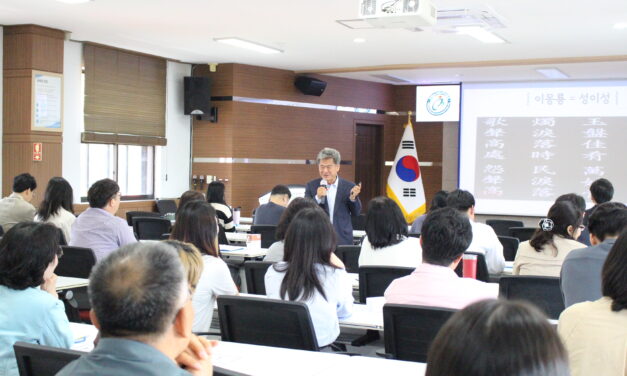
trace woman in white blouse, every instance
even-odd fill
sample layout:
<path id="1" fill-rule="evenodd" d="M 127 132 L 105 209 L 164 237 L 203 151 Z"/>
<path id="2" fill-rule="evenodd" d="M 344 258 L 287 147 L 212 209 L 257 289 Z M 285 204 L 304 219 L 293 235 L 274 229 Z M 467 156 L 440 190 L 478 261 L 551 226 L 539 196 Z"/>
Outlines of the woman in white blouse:
<path id="1" fill-rule="evenodd" d="M 67 244 L 70 240 L 70 231 L 73 224 L 76 219 L 73 208 L 73 190 L 70 184 L 63 177 L 54 177 L 49 180 L 45 193 L 44 199 L 40 204 L 39 208 L 35 217 L 35 222 L 43 222 L 50 223 L 61 229 L 65 238 Z"/>
<path id="2" fill-rule="evenodd" d="M 227 265 L 220 257 L 217 238 L 218 234 L 218 225 L 216 212 L 210 204 L 204 201 L 195 200 L 187 202 L 178 210 L 176 223 L 169 238 L 192 244 L 201 252 L 204 265 L 201 275 L 192 298 L 195 315 L 192 330 L 196 332 L 206 332 L 210 329 L 216 297 L 220 295 L 236 295 L 238 291 Z"/>
<path id="3" fill-rule="evenodd" d="M 359 266 L 387 266 L 416 267 L 422 262 L 422 250 L 418 238 L 408 237 L 408 228 L 407 223 L 398 205 L 392 199 L 382 196 L 373 198 L 369 203 L 366 218 L 366 236 L 363 240 L 359 260 Z"/>
<path id="4" fill-rule="evenodd" d="M 352 312 L 353 297 L 352 292 L 352 283 L 345 270 L 331 264 L 331 255 L 335 248 L 334 231 L 328 216 L 321 208 L 317 207 L 301 210 L 294 218 L 288 228 L 285 239 L 284 252 L 284 261 L 275 264 L 268 268 L 265 277 L 266 294 L 269 298 L 304 302 L 308 306 L 319 347 L 324 347 L 332 344 L 339 335 L 339 320 L 350 316 Z"/>

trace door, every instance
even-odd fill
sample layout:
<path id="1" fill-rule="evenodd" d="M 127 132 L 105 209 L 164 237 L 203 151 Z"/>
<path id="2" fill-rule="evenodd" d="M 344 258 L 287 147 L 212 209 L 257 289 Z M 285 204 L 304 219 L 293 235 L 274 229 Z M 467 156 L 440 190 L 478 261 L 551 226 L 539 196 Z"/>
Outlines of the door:
<path id="1" fill-rule="evenodd" d="M 370 199 L 380 195 L 384 194 L 382 187 L 382 173 L 384 164 L 382 152 L 382 144 L 383 140 L 382 133 L 382 125 L 356 123 L 355 156 L 355 184 L 362 183 L 360 197 L 363 207 L 364 213 Z"/>

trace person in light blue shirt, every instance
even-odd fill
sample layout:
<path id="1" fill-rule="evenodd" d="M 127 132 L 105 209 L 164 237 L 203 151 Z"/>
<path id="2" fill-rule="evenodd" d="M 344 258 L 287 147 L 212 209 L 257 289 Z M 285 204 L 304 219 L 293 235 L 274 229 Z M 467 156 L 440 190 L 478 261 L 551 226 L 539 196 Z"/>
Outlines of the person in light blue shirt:
<path id="1" fill-rule="evenodd" d="M 269 298 L 304 302 L 308 307 L 316 335 L 319 347 L 324 347 L 332 344 L 339 335 L 339 320 L 351 316 L 353 306 L 352 283 L 345 270 L 333 264 L 331 258 L 335 245 L 333 228 L 328 217 L 321 208 L 317 207 L 301 210 L 292 221 L 287 231 L 284 248 L 284 262 L 279 262 L 268 268 L 265 277 L 266 294 Z"/>
<path id="2" fill-rule="evenodd" d="M 73 337 L 63 304 L 58 298 L 56 290 L 56 277 L 54 270 L 62 253 L 59 243 L 59 230 L 53 225 L 45 223 L 22 222 L 11 228 L 4 236 L 0 244 L 0 376 L 15 376 L 19 375 L 13 348 L 14 343 L 19 341 L 69 349 L 73 342 Z"/>

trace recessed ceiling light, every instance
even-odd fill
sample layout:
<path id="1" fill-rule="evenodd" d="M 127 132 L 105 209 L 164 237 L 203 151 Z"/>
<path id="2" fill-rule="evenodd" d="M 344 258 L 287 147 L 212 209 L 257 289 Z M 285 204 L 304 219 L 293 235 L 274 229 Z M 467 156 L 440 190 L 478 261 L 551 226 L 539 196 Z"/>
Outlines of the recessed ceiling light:
<path id="1" fill-rule="evenodd" d="M 69 4 L 79 4 L 86 3 L 94 1 L 95 0 L 55 0 L 58 2 Z"/>
<path id="2" fill-rule="evenodd" d="M 282 53 L 283 51 L 275 48 L 262 45 L 258 43 L 249 41 L 239 38 L 231 37 L 226 38 L 214 38 L 214 41 L 222 43 L 241 48 L 247 49 L 266 54 Z"/>
<path id="3" fill-rule="evenodd" d="M 495 34 L 481 27 L 477 26 L 462 26 L 455 28 L 459 33 L 468 35 L 484 43 L 505 43 L 505 40 L 501 38 Z"/>
<path id="4" fill-rule="evenodd" d="M 366 39 L 362 38 L 356 38 L 352 41 L 355 43 L 365 43 L 366 41 Z"/>
<path id="5" fill-rule="evenodd" d="M 566 79 L 570 77 L 558 69 L 556 68 L 537 68 L 536 71 L 546 77 L 552 79 Z"/>
<path id="6" fill-rule="evenodd" d="M 621 22 L 617 23 L 613 26 L 614 28 L 619 30 L 626 29 L 627 27 L 627 22 Z"/>

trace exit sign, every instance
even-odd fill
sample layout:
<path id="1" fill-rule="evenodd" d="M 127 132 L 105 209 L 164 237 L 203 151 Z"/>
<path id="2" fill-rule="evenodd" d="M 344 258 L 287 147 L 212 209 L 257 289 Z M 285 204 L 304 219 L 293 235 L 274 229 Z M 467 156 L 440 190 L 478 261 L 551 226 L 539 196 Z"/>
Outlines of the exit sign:
<path id="1" fill-rule="evenodd" d="M 43 160 L 43 154 L 42 147 L 42 143 L 33 143 L 33 161 L 35 161 L 39 162 Z"/>

